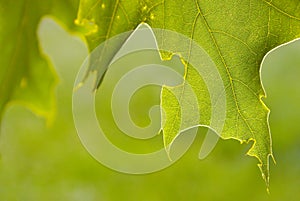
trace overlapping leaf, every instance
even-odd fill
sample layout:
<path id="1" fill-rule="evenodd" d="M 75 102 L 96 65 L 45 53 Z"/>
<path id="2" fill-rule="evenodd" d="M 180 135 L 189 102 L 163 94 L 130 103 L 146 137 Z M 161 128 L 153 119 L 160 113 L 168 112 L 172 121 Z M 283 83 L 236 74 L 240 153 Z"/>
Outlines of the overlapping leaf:
<path id="1" fill-rule="evenodd" d="M 27 106 L 38 114 L 47 117 L 50 121 L 54 114 L 55 106 L 54 89 L 57 79 L 51 65 L 41 51 L 39 47 L 37 36 L 37 28 L 41 18 L 45 15 L 53 15 L 70 27 L 72 27 L 76 15 L 78 3 L 76 0 L 47 0 L 43 1 L 35 0 L 28 0 L 10 1 L 0 0 L 0 41 L 1 47 L 0 66 L 0 115 L 2 115 L 3 111 L 8 103 L 13 102 L 17 102 Z"/>

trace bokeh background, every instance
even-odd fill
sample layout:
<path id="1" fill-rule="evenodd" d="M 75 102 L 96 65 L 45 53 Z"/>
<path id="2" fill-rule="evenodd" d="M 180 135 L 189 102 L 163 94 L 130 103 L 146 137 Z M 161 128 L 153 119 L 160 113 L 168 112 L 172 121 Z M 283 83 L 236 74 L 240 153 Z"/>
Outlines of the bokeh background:
<path id="1" fill-rule="evenodd" d="M 300 106 L 300 90 L 299 86 L 300 70 L 300 41 L 296 41 L 285 46 L 279 48 L 269 54 L 264 61 L 261 74 L 264 86 L 269 97 L 264 101 L 271 109 L 270 122 L 272 134 L 274 154 L 277 164 L 271 163 L 270 195 L 267 193 L 265 184 L 256 165 L 258 161 L 254 158 L 245 155 L 251 145 L 243 144 L 233 140 L 220 140 L 212 153 L 204 160 L 198 160 L 198 152 L 204 137 L 205 129 L 200 129 L 196 141 L 188 152 L 172 166 L 164 170 L 149 175 L 127 175 L 113 171 L 103 166 L 91 157 L 81 144 L 76 132 L 72 117 L 72 90 L 75 77 L 83 61 L 88 54 L 86 46 L 78 36 L 72 35 L 50 18 L 45 18 L 40 25 L 38 33 L 42 49 L 54 65 L 60 81 L 56 91 L 57 103 L 57 117 L 51 125 L 47 124 L 43 118 L 38 117 L 30 111 L 23 107 L 15 105 L 9 107 L 5 114 L 1 125 L 0 144 L 0 201 L 33 201 L 37 200 L 50 201 L 117 201 L 121 200 L 136 201 L 196 200 L 213 201 L 237 200 L 252 201 L 295 201 L 300 200 Z M 146 124 L 148 119 L 138 118 L 139 124 Z M 139 104 L 135 112 L 147 110 L 141 108 L 143 104 Z"/>

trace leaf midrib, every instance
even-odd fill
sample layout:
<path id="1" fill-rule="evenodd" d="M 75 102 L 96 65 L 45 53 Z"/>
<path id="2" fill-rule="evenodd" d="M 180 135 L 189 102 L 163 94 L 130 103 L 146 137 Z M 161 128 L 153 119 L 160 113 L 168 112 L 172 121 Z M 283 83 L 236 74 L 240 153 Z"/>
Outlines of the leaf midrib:
<path id="1" fill-rule="evenodd" d="M 215 47 L 217 50 L 219 57 L 220 55 L 221 61 L 226 70 L 226 73 L 229 78 L 230 85 L 231 91 L 233 95 L 234 100 L 237 110 L 238 113 L 241 117 L 244 122 L 245 123 L 254 139 L 257 139 L 253 136 L 255 135 L 253 130 L 246 119 L 242 114 L 240 108 L 240 107 L 238 104 L 237 98 L 234 87 L 233 83 L 233 79 L 231 74 L 228 68 L 225 60 L 223 56 L 215 38 L 212 32 L 208 22 L 203 13 L 199 4 L 198 0 L 195 0 L 198 11 L 204 22 L 206 28 L 213 42 Z"/>

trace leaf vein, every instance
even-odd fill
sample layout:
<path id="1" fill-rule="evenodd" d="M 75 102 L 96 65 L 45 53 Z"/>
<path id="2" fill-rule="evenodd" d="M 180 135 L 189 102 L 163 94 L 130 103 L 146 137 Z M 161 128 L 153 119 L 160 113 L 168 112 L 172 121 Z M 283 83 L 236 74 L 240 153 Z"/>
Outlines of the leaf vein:
<path id="1" fill-rule="evenodd" d="M 274 5 L 274 4 L 271 3 L 273 2 L 269 2 L 265 0 L 260 0 L 262 1 L 266 4 L 279 12 L 284 15 L 291 18 L 296 20 L 299 21 L 300 21 L 300 18 L 297 17 L 290 14 Z"/>
<path id="2" fill-rule="evenodd" d="M 216 30 L 212 30 L 211 33 L 216 33 L 223 34 L 227 36 L 232 38 L 233 39 L 237 40 L 238 41 L 247 47 L 250 52 L 255 55 L 257 55 L 257 53 L 253 50 L 252 49 L 248 44 L 239 38 L 231 34 L 227 33 L 223 31 Z"/>

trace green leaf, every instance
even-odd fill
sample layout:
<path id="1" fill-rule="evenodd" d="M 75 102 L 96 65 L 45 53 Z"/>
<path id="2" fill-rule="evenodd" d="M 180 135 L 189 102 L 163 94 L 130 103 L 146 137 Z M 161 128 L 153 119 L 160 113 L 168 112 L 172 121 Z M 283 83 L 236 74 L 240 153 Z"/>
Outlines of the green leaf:
<path id="1" fill-rule="evenodd" d="M 52 120 L 55 110 L 55 101 L 54 90 L 57 80 L 55 73 L 47 57 L 41 52 L 38 41 L 37 34 L 37 28 L 41 18 L 45 15 L 53 15 L 71 28 L 73 25 L 77 10 L 77 0 L 47 0 L 43 1 L 35 0 L 26 0 L 10 1 L 0 0 L 0 43 L 2 49 L 0 59 L 0 115 L 2 115 L 4 110 L 8 103 L 12 102 L 16 102 L 26 106 L 33 110 L 36 114 L 44 116 L 49 120 Z"/>
<path id="2" fill-rule="evenodd" d="M 262 101 L 266 96 L 261 83 L 260 74 L 260 66 L 265 55 L 271 50 L 300 36 L 300 9 L 298 0 L 257 0 L 253 1 L 247 0 L 230 0 L 226 1 L 220 0 L 213 1 L 205 0 L 150 0 L 129 0 L 125 1 L 117 0 L 81 0 L 80 7 L 76 23 L 85 28 L 87 40 L 91 50 L 99 44 L 117 34 L 134 29 L 138 24 L 145 22 L 154 28 L 161 28 L 176 31 L 196 41 L 209 55 L 216 65 L 226 88 L 226 117 L 224 129 L 220 134 L 223 139 L 235 139 L 243 143 L 254 143 L 247 155 L 256 157 L 259 161 L 259 167 L 267 184 L 269 183 L 269 157 L 272 156 L 271 136 L 268 122 L 269 110 Z M 182 115 L 177 107 L 171 107 L 179 104 L 175 97 L 171 95 L 171 89 L 164 88 L 162 95 L 162 105 L 165 109 L 164 134 L 164 141 L 166 146 L 171 143 L 180 131 L 180 125 L 176 118 Z M 198 98 L 201 117 L 199 124 L 209 124 L 210 113 L 203 113 L 203 109 L 209 110 L 209 97 L 204 96 L 200 89 L 205 89 L 205 85 L 191 66 L 186 65 L 186 79 L 192 86 Z M 187 97 L 183 94 L 179 101 L 184 101 Z M 173 43 L 166 38 L 162 39 L 167 43 Z M 173 53 L 180 53 L 175 47 Z M 164 53 L 162 59 L 169 59 Z"/>

